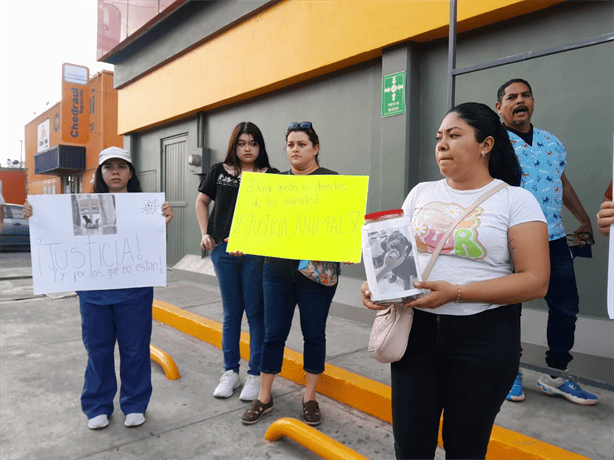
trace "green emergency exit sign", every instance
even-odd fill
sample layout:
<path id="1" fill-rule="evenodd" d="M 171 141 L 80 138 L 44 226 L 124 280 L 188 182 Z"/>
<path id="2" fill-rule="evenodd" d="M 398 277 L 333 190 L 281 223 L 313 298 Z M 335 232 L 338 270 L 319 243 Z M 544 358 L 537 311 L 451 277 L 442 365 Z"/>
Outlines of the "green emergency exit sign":
<path id="1" fill-rule="evenodd" d="M 386 117 L 405 113 L 405 80 L 406 74 L 404 71 L 382 77 L 382 117 Z"/>

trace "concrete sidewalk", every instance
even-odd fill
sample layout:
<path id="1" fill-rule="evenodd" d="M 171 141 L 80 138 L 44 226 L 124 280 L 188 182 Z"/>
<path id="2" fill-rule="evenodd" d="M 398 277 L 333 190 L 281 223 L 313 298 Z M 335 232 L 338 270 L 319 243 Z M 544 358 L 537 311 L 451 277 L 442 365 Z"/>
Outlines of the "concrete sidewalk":
<path id="1" fill-rule="evenodd" d="M 129 429 L 123 426 L 124 417 L 117 405 L 109 427 L 100 431 L 88 430 L 79 402 L 87 356 L 81 341 L 80 320 L 77 297 L 52 298 L 32 295 L 29 253 L 0 253 L 1 298 L 0 320 L 0 459 L 98 458 L 113 459 L 136 458 L 267 458 L 310 459 L 319 457 L 288 438 L 268 443 L 264 438 L 265 431 L 274 420 L 283 417 L 301 418 L 301 386 L 282 378 L 277 378 L 273 390 L 275 409 L 256 425 L 245 427 L 238 419 L 249 405 L 238 399 L 239 390 L 227 401 L 211 397 L 223 369 L 222 351 L 218 348 L 158 322 L 154 322 L 152 343 L 171 355 L 179 368 L 181 380 L 167 380 L 160 365 L 152 364 L 154 392 L 143 427 Z M 596 406 L 586 407 L 541 394 L 535 384 L 540 374 L 525 369 L 526 400 L 521 403 L 505 403 L 496 421 L 498 425 L 594 459 L 614 458 L 614 393 L 600 388 L 586 386 L 601 399 Z M 324 421 L 317 429 L 370 459 L 394 458 L 391 425 L 324 396 L 319 396 Z M 327 362 L 385 384 L 390 384 L 389 367 L 373 360 L 365 349 L 370 329 L 368 325 L 331 316 L 327 328 Z M 155 298 L 213 320 L 222 322 L 222 309 L 219 289 L 209 282 L 202 282 L 179 271 L 169 270 L 168 287 L 155 289 Z M 302 352 L 302 338 L 296 320 L 287 347 Z M 242 362 L 241 377 L 245 375 L 246 362 Z"/>

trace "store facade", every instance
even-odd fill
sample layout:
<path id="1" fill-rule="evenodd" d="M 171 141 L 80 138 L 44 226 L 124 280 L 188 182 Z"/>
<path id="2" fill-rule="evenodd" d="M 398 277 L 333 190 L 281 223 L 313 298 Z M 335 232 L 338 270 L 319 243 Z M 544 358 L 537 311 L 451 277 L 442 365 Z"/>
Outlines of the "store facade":
<path id="1" fill-rule="evenodd" d="M 159 6 L 139 28 L 130 28 L 127 18 L 116 19 L 124 35 L 114 46 L 99 47 L 99 60 L 115 65 L 115 87 L 118 92 L 118 128 L 132 154 L 147 191 L 164 191 L 175 210 L 177 221 L 169 231 L 169 265 L 189 254 L 200 255 L 200 235 L 193 206 L 200 179 L 212 164 L 223 160 L 232 128 L 240 121 L 252 121 L 262 129 L 273 166 L 288 170 L 284 144 L 285 127 L 292 121 L 311 120 L 321 139 L 321 165 L 344 174 L 369 175 L 368 212 L 399 207 L 408 192 L 417 182 L 441 178 L 434 159 L 435 133 L 447 109 L 448 1 L 436 1 L 390 2 L 219 1 L 215 2 L 180 1 Z M 526 78 L 535 92 L 534 125 L 557 134 L 569 151 L 567 174 L 589 215 L 594 216 L 611 177 L 614 44 L 610 41 L 598 45 L 476 72 L 456 78 L 456 102 L 477 101 L 495 107 L 497 87 L 511 78 Z M 458 7 L 457 67 L 466 66 L 613 33 L 614 6 L 608 2 L 460 1 Z M 612 369 L 614 344 L 605 306 L 606 267 L 606 239 L 597 234 L 592 259 L 575 259 L 581 300 L 576 349 L 585 373 L 601 381 L 613 380 L 602 369 Z M 545 302 L 536 300 L 525 305 L 525 358 L 541 366 L 545 339 Z M 383 117 L 387 76 L 404 74 L 404 112 Z M 355 281 L 365 279 L 362 266 L 345 267 L 343 276 Z M 360 296 L 340 288 L 337 301 L 356 305 Z M 569 212 L 564 219 L 569 232 L 578 226 Z M 592 340 L 596 334 L 610 334 L 602 340 Z"/>

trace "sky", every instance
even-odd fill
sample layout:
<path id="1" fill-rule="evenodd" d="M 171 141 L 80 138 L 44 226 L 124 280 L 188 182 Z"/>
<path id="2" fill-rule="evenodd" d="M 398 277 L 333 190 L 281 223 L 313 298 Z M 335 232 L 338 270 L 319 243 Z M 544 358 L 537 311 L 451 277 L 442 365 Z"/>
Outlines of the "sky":
<path id="1" fill-rule="evenodd" d="M 0 0 L 0 166 L 7 167 L 7 159 L 16 160 L 25 159 L 25 143 L 22 150 L 25 125 L 41 113 L 61 100 L 61 86 L 62 64 L 66 62 L 88 67 L 91 76 L 102 70 L 113 70 L 113 65 L 96 62 L 97 0 Z"/>

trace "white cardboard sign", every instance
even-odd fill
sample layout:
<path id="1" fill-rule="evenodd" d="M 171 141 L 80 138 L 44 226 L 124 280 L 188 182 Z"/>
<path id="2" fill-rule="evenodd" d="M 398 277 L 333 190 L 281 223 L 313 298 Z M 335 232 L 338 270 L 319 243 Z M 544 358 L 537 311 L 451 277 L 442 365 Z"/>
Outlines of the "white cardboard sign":
<path id="1" fill-rule="evenodd" d="M 614 224 L 610 227 L 609 250 L 608 268 L 607 281 L 607 306 L 608 314 L 610 319 L 614 319 Z M 614 176 L 614 151 L 613 153 L 613 178 Z M 614 145 L 614 135 L 613 137 L 613 147 Z"/>
<path id="2" fill-rule="evenodd" d="M 34 210 L 29 222 L 32 269 L 34 293 L 38 294 L 79 290 L 95 290 L 166 285 L 166 228 L 165 219 L 161 214 L 161 206 L 164 201 L 164 193 L 107 193 L 97 194 L 31 195 L 27 197 Z"/>

